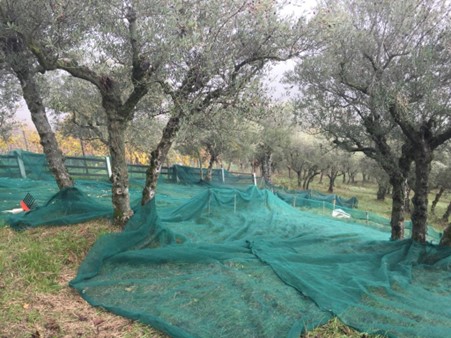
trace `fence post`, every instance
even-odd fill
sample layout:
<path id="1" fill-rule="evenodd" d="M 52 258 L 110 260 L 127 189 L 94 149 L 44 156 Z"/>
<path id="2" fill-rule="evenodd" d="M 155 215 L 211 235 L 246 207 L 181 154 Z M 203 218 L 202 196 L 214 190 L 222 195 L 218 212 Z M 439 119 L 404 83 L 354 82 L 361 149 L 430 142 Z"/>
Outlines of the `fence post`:
<path id="1" fill-rule="evenodd" d="M 254 186 L 257 186 L 257 182 L 256 173 L 255 172 L 251 175 L 253 175 L 253 182 Z"/>
<path id="2" fill-rule="evenodd" d="M 21 177 L 24 178 L 26 178 L 26 172 L 24 164 L 22 159 L 19 153 L 16 153 L 16 158 L 18 165 Z"/>
<path id="3" fill-rule="evenodd" d="M 225 183 L 225 173 L 224 168 L 221 168 L 222 180 L 223 183 Z"/>
<path id="4" fill-rule="evenodd" d="M 108 179 L 110 179 L 112 175 L 112 170 L 111 166 L 110 157 L 108 156 L 105 157 L 107 171 L 108 177 Z"/>
<path id="5" fill-rule="evenodd" d="M 29 151 L 29 148 L 27 138 L 24 130 L 22 128 L 22 133 L 25 145 L 26 151 Z"/>
<path id="6" fill-rule="evenodd" d="M 211 190 L 209 190 L 208 203 L 208 215 L 210 215 L 211 205 Z"/>

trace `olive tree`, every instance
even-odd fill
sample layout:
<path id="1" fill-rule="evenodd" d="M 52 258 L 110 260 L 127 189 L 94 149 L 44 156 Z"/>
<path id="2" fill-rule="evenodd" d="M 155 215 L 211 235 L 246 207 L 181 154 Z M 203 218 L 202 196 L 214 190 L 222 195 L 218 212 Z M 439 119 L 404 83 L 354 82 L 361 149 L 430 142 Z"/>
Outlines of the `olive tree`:
<path id="1" fill-rule="evenodd" d="M 411 165 L 415 163 L 415 179 L 412 220 L 413 224 L 412 238 L 423 243 L 426 239 L 428 179 L 434 150 L 451 138 L 451 115 L 449 95 L 451 68 L 449 23 L 450 3 L 432 0 L 418 0 L 370 2 L 355 0 L 336 1 L 322 1 L 312 25 L 316 28 L 319 47 L 301 62 L 289 80 L 299 85 L 303 93 L 302 106 L 308 107 L 310 126 L 321 129 L 334 139 L 336 144 L 350 151 L 360 151 L 377 161 L 390 177 L 390 182 L 393 187 L 392 226 L 392 239 L 399 239 L 402 233 L 401 222 L 404 205 L 404 188 Z"/>
<path id="2" fill-rule="evenodd" d="M 321 164 L 323 168 L 322 174 L 326 175 L 329 181 L 328 186 L 328 192 L 333 194 L 336 180 L 339 176 L 345 175 L 346 170 L 348 170 L 349 160 L 352 156 L 345 152 L 341 149 L 335 146 L 333 147 L 326 147 L 322 149 Z"/>
<path id="3" fill-rule="evenodd" d="M 299 137 L 299 135 L 295 135 L 293 138 L 292 136 L 287 147 L 283 151 L 284 156 L 287 167 L 290 172 L 292 171 L 296 174 L 297 184 L 298 188 L 302 186 L 303 176 L 304 171 L 307 169 L 309 159 L 305 155 L 306 141 Z"/>
<path id="4" fill-rule="evenodd" d="M 47 159 L 48 165 L 56 180 L 57 185 L 60 189 L 73 186 L 73 181 L 69 174 L 67 169 L 64 164 L 64 158 L 47 117 L 46 111 L 38 82 L 39 73 L 43 70 L 39 66 L 36 59 L 29 50 L 26 45 L 26 40 L 18 26 L 17 18 L 28 14 L 33 15 L 29 11 L 21 7 L 15 7 L 12 1 L 4 1 L 0 2 L 0 65 L 2 69 L 1 84 L 6 87 L 14 87 L 14 80 L 10 79 L 13 74 L 19 81 L 23 97 L 31 114 L 31 117 L 40 137 L 40 141 Z M 32 24 L 27 24 L 29 29 L 33 29 Z"/>
<path id="5" fill-rule="evenodd" d="M 316 138 L 314 139 L 302 134 L 297 128 L 292 127 L 288 132 L 289 138 L 283 149 L 283 155 L 288 169 L 296 172 L 297 186 L 305 190 L 309 189 L 310 184 L 316 176 L 317 176 L 327 169 L 327 166 L 323 160 L 323 153 L 322 149 L 324 140 Z"/>
<path id="6" fill-rule="evenodd" d="M 283 60 L 299 53 L 303 44 L 300 23 L 283 22 L 278 16 L 275 2 L 269 1 L 190 1 L 171 1 L 161 0 L 151 3 L 142 1 L 100 0 L 84 3 L 68 0 L 57 3 L 47 0 L 32 1 L 17 0 L 7 1 L 9 18 L 14 24 L 15 31 L 22 36 L 27 47 L 39 61 L 39 65 L 44 71 L 63 70 L 72 76 L 86 81 L 87 85 L 98 92 L 101 105 L 106 115 L 109 149 L 112 161 L 112 195 L 115 223 L 123 226 L 133 213 L 130 204 L 127 167 L 125 160 L 125 135 L 128 124 L 133 120 L 137 105 L 148 93 L 161 90 L 168 99 L 169 117 L 157 147 L 150 154 L 150 163 L 143 193 L 142 204 L 146 203 L 154 197 L 159 172 L 181 126 L 194 114 L 200 114 L 210 105 L 242 90 L 243 86 L 271 60 Z M 71 13 L 79 13 L 74 18 Z"/>
<path id="7" fill-rule="evenodd" d="M 451 172 L 450 168 L 451 162 L 450 151 L 450 147 L 442 147 L 432 163 L 431 178 L 431 189 L 439 189 L 431 205 L 431 213 L 435 215 L 435 209 L 441 197 L 445 191 L 451 189 Z"/>
<path id="8" fill-rule="evenodd" d="M 51 108 L 58 118 L 57 128 L 65 135 L 69 135 L 79 139 L 82 144 L 86 141 L 98 140 L 108 147 L 108 138 L 107 117 L 101 103 L 100 95 L 89 86 L 85 85 L 84 81 L 64 74 L 53 76 L 47 81 L 48 94 L 45 100 L 46 106 Z M 163 98 L 157 90 L 147 95 L 137 104 L 132 121 L 127 126 L 124 139 L 129 160 L 133 161 L 133 155 L 138 152 L 147 154 L 148 150 L 155 147 L 161 136 L 161 131 L 167 119 L 167 111 L 164 107 Z"/>
<path id="9" fill-rule="evenodd" d="M 257 164 L 260 166 L 261 175 L 266 183 L 272 184 L 272 174 L 274 165 L 273 162 L 274 157 L 280 161 L 284 160 L 283 153 L 290 143 L 290 137 L 293 132 L 292 124 L 290 120 L 291 110 L 291 106 L 287 104 L 273 104 L 267 106 L 267 116 L 259 121 L 258 130 L 256 135 L 255 150 L 254 156 Z"/>
<path id="10" fill-rule="evenodd" d="M 302 21 L 291 22 L 282 20 L 277 13 L 277 1 L 250 1 L 240 2 L 232 0 L 225 1 L 194 1 L 192 8 L 180 8 L 178 24 L 179 30 L 178 52 L 167 68 L 171 75 L 159 81 L 164 91 L 171 99 L 173 107 L 172 115 L 163 131 L 163 136 L 156 149 L 151 152 L 149 169 L 141 203 L 145 203 L 154 196 L 160 167 L 181 126 L 195 116 L 204 114 L 212 106 L 235 98 L 255 76 L 261 73 L 269 62 L 286 60 L 300 53 L 306 46 L 303 37 L 304 31 Z"/>
<path id="11" fill-rule="evenodd" d="M 234 156 L 239 156 L 249 151 L 249 147 L 255 140 L 256 129 L 259 121 L 265 118 L 269 113 L 265 106 L 264 95 L 258 86 L 256 92 L 252 91 L 243 95 L 237 96 L 235 100 L 219 103 L 211 106 L 202 113 L 197 115 L 182 127 L 182 140 L 178 137 L 178 142 L 182 143 L 185 149 L 198 154 L 202 151 L 208 160 L 207 174 L 205 178 L 206 181 L 211 181 L 213 165 L 217 163 L 223 164 L 223 158 L 227 155 L 232 162 Z"/>

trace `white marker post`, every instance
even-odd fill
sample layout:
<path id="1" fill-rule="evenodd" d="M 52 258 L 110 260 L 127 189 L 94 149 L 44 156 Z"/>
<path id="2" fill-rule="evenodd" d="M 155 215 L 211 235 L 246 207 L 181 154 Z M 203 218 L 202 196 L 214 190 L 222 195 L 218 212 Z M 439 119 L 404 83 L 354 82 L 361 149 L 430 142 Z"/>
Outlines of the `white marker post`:
<path id="1" fill-rule="evenodd" d="M 105 158 L 106 163 L 106 167 L 109 180 L 110 179 L 112 175 L 112 169 L 110 159 L 107 155 Z"/>
<path id="2" fill-rule="evenodd" d="M 26 174 L 25 167 L 22 159 L 19 155 L 18 153 L 16 158 L 19 168 L 20 174 L 22 178 L 26 178 L 27 177 Z"/>

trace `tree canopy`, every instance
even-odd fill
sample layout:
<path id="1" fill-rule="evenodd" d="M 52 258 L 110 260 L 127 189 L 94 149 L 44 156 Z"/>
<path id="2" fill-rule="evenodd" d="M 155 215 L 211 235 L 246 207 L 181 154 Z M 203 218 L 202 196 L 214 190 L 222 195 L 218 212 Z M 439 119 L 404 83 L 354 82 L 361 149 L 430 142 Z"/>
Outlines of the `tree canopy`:
<path id="1" fill-rule="evenodd" d="M 349 151 L 361 151 L 378 162 L 389 175 L 394 191 L 392 226 L 395 230 L 402 216 L 403 186 L 413 161 L 416 173 L 413 221 L 414 225 L 413 238 L 424 242 L 426 230 L 428 179 L 433 150 L 451 138 L 451 119 L 449 87 L 451 76 L 449 3 L 431 0 L 408 0 L 403 2 L 343 0 L 321 2 L 316 16 L 312 21 L 312 26 L 316 31 L 317 48 L 311 51 L 299 64 L 288 80 L 299 85 L 303 95 L 300 100 L 301 118 L 311 128 L 318 128 L 334 139 L 334 142 Z M 392 238 L 399 238 L 399 234 L 393 231 Z"/>
<path id="2" fill-rule="evenodd" d="M 11 74 L 5 72 L 1 74 L 2 78 L 2 81 L 0 81 L 0 136 L 3 141 L 6 142 L 8 141 L 15 127 L 19 125 L 15 118 L 15 115 L 18 105 L 20 99 L 19 88 L 18 84 L 13 79 Z"/>

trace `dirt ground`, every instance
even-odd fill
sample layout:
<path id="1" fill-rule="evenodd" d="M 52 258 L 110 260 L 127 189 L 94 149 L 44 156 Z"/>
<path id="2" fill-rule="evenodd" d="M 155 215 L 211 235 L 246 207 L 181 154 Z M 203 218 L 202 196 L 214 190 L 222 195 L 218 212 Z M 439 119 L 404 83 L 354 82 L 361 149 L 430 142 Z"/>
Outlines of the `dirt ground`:
<path id="1" fill-rule="evenodd" d="M 20 306 L 32 316 L 24 316 L 22 321 L 10 324 L 6 323 L 0 324 L 0 332 L 2 332 L 2 338 L 31 337 L 29 338 L 66 337 L 154 337 L 168 337 L 163 334 L 142 325 L 93 307 L 80 297 L 74 290 L 67 286 L 68 282 L 76 276 L 72 273 L 68 271 L 61 273 L 60 281 L 63 288 L 58 294 L 36 294 L 30 299 L 28 303 L 10 304 Z M 33 320 L 33 313 L 39 313 L 41 319 L 37 322 Z"/>

